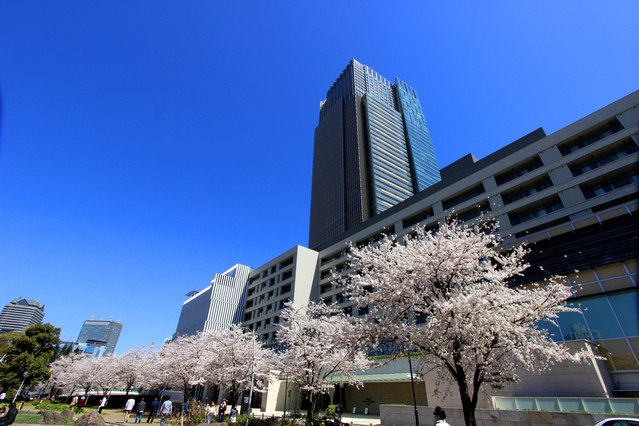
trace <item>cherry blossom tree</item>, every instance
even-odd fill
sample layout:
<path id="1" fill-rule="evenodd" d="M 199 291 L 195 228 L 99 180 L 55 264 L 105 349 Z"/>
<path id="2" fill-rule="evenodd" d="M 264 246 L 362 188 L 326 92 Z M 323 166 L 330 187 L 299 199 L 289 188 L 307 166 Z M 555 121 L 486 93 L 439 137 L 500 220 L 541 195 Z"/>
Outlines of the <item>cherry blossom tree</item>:
<path id="1" fill-rule="evenodd" d="M 287 348 L 280 354 L 278 366 L 280 371 L 279 376 L 290 380 L 296 383 L 311 402 L 308 419 L 315 410 L 318 396 L 329 392 L 334 385 L 328 379 L 332 377 L 359 387 L 363 383 L 355 376 L 355 372 L 372 367 L 372 362 L 366 358 L 365 352 L 358 345 L 353 333 L 351 320 L 334 306 L 328 306 L 323 303 L 312 303 L 307 306 L 295 306 L 289 303 L 282 313 L 281 327 L 277 334 L 277 340 Z"/>
<path id="2" fill-rule="evenodd" d="M 475 411 L 480 391 L 486 384 L 503 385 L 517 379 L 516 368 L 521 367 L 537 372 L 545 370 L 554 362 L 568 360 L 580 362 L 587 358 L 585 352 L 571 354 L 565 346 L 552 342 L 547 331 L 537 326 L 540 320 L 555 321 L 559 312 L 575 311 L 563 303 L 572 294 L 563 277 L 554 276 L 526 288 L 515 288 L 508 285 L 512 278 L 521 274 L 528 266 L 523 259 L 528 250 L 523 245 L 510 251 L 495 250 L 500 241 L 495 232 L 498 224 L 489 222 L 467 227 L 456 220 L 450 220 L 433 232 L 418 227 L 414 236 L 406 235 L 402 241 L 387 237 L 377 246 L 351 247 L 349 259 L 356 272 L 339 279 L 347 288 L 347 294 L 360 308 L 369 307 L 369 313 L 357 330 L 374 346 L 385 344 L 419 351 L 438 368 L 438 385 L 447 382 L 458 386 L 466 425 L 475 425 Z"/>
<path id="3" fill-rule="evenodd" d="M 119 356 L 113 355 L 107 355 L 102 357 L 93 359 L 92 361 L 95 365 L 96 373 L 93 384 L 101 389 L 103 397 L 106 397 L 108 393 L 114 389 L 118 388 L 121 381 L 118 375 L 118 369 L 121 359 Z"/>
<path id="4" fill-rule="evenodd" d="M 99 387 L 98 381 L 99 379 L 99 374 L 101 366 L 101 362 L 99 358 L 89 357 L 84 357 L 78 362 L 73 364 L 73 368 L 77 375 L 77 384 L 84 392 L 85 404 L 92 389 Z"/>
<path id="5" fill-rule="evenodd" d="M 171 371 L 166 371 L 163 367 L 163 361 L 161 351 L 156 349 L 150 349 L 140 368 L 141 375 L 138 383 L 138 387 L 146 389 L 153 390 L 160 399 L 165 389 L 167 389 L 173 381 L 173 375 Z"/>
<path id="6" fill-rule="evenodd" d="M 271 370 L 267 360 L 271 359 L 274 355 L 269 351 L 263 348 L 261 342 L 255 341 L 253 334 L 245 333 L 239 326 L 233 325 L 230 328 L 219 330 L 202 335 L 204 347 L 201 360 L 203 372 L 208 383 L 220 386 L 230 393 L 230 402 L 236 403 L 244 391 L 250 388 L 253 371 L 255 376 L 254 389 L 259 390 L 264 390 L 266 378 Z"/>
<path id="7" fill-rule="evenodd" d="M 76 368 L 85 357 L 83 354 L 70 353 L 69 355 L 60 357 L 50 365 L 51 373 L 51 383 L 56 387 L 70 394 L 72 394 L 79 383 L 79 377 L 80 369 Z"/>
<path id="8" fill-rule="evenodd" d="M 200 360 L 204 349 L 203 344 L 203 340 L 200 334 L 191 336 L 179 336 L 170 343 L 164 344 L 150 367 L 155 370 L 154 374 L 156 383 L 165 388 L 183 389 L 184 401 L 189 401 L 191 398 L 191 388 L 204 383 L 203 373 Z"/>
<path id="9" fill-rule="evenodd" d="M 136 348 L 132 348 L 124 354 L 118 357 L 115 366 L 115 372 L 120 381 L 121 386 L 125 389 L 125 395 L 128 395 L 131 390 L 137 384 L 139 385 L 141 381 L 141 375 L 145 364 L 148 360 L 148 353 L 141 347 Z"/>

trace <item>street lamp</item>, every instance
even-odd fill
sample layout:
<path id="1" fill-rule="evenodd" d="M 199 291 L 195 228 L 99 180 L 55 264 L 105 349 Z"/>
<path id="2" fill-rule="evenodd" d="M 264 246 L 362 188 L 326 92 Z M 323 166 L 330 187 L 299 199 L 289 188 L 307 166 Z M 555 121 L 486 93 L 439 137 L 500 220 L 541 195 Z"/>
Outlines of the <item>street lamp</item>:
<path id="1" fill-rule="evenodd" d="M 246 417 L 245 426 L 248 426 L 250 411 L 251 413 L 251 407 L 253 388 L 254 384 L 255 366 L 255 334 L 253 329 L 251 329 L 252 335 L 252 366 L 251 385 L 250 389 L 249 398 Z"/>
<path id="2" fill-rule="evenodd" d="M 414 407 L 414 411 L 416 426 L 419 426 L 419 420 L 418 411 L 416 403 L 416 398 L 413 374 L 411 359 L 410 353 L 410 349 L 409 347 L 408 352 L 409 369 L 410 371 L 411 382 L 413 397 Z"/>
<path id="3" fill-rule="evenodd" d="M 24 377 L 18 390 L 14 396 L 12 403 L 16 401 L 17 396 L 21 394 L 20 393 L 22 390 L 25 382 L 33 365 L 33 363 L 32 363 L 27 371 L 27 372 L 24 373 Z"/>

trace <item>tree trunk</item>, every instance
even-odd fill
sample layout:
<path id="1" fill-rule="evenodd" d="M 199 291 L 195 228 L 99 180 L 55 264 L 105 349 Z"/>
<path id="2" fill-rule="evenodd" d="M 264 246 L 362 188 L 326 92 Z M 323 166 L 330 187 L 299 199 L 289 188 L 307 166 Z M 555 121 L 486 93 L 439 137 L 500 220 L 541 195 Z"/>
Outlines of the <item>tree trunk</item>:
<path id="1" fill-rule="evenodd" d="M 466 426 L 476 426 L 475 412 L 476 404 L 469 391 L 467 380 L 463 367 L 462 367 L 459 359 L 459 355 L 455 355 L 453 356 L 455 363 L 455 371 L 454 375 L 457 382 L 460 394 L 460 398 L 462 403 L 464 418 Z"/>

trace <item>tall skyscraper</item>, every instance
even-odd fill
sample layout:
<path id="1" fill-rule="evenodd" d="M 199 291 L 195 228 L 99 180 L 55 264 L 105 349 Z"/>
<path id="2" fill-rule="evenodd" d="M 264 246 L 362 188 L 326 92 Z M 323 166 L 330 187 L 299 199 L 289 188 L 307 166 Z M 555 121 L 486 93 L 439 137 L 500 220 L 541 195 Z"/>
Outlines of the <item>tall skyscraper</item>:
<path id="1" fill-rule="evenodd" d="M 86 320 L 81 330 L 77 341 L 79 349 L 83 352 L 97 357 L 107 355 L 113 353 L 122 329 L 122 323 L 111 321 L 106 321 Z"/>
<path id="2" fill-rule="evenodd" d="M 29 300 L 21 298 L 17 298 L 5 306 L 0 314 L 0 333 L 12 331 L 23 332 L 30 326 L 35 325 L 41 322 L 44 316 L 44 305 L 37 301 Z"/>
<path id="3" fill-rule="evenodd" d="M 352 59 L 328 91 L 326 98 L 320 105 L 320 121 L 315 133 L 309 240 L 309 247 L 314 248 L 393 206 L 441 180 L 436 158 L 419 99 L 416 91 L 396 77 L 394 85 L 369 67 Z"/>
<path id="4" fill-rule="evenodd" d="M 233 324 L 241 323 L 245 304 L 247 283 L 251 268 L 245 265 L 237 264 L 222 274 L 217 274 L 208 287 L 201 291 L 192 291 L 188 293 L 189 299 L 184 302 L 175 335 L 193 335 L 199 332 L 207 332 L 226 328 Z"/>

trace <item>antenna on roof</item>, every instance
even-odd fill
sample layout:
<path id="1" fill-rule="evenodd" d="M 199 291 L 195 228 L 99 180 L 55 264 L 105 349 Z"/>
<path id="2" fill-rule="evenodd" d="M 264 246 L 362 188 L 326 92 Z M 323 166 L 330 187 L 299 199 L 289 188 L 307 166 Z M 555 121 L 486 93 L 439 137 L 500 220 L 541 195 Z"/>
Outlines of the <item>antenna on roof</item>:
<path id="1" fill-rule="evenodd" d="M 94 319 L 94 315 L 92 313 L 91 320 L 93 320 Z"/>
<path id="2" fill-rule="evenodd" d="M 109 321 L 112 321 L 113 317 L 113 314 L 109 317 Z"/>
<path id="3" fill-rule="evenodd" d="M 42 294 L 40 294 L 37 300 L 35 301 L 39 303 L 40 297 L 41 299 Z"/>
<path id="4" fill-rule="evenodd" d="M 120 320 L 119 318 L 117 322 L 120 323 L 121 321 L 121 317 Z"/>

